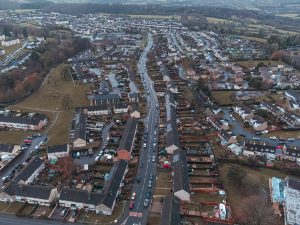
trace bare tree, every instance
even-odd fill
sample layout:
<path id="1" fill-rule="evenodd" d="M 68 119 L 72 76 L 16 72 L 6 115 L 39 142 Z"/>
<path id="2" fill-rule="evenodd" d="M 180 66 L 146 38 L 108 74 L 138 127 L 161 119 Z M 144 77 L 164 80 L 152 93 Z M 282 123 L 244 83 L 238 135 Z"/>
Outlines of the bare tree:
<path id="1" fill-rule="evenodd" d="M 241 204 L 240 211 L 238 217 L 238 219 L 241 225 L 277 225 L 281 224 L 280 220 L 281 219 L 274 215 L 270 204 L 267 198 L 263 196 L 259 195 L 254 195 L 256 196 L 252 196 L 245 198 Z"/>

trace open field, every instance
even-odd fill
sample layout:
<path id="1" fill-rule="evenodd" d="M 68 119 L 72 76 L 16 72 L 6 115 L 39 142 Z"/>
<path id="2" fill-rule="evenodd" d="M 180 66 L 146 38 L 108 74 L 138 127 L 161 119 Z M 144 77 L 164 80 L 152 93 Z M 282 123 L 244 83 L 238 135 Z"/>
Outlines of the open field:
<path id="1" fill-rule="evenodd" d="M 234 215 L 238 212 L 240 205 L 240 204 L 244 199 L 248 197 L 240 188 L 235 185 L 232 184 L 232 183 L 227 177 L 229 171 L 231 167 L 237 166 L 239 169 L 239 171 L 244 171 L 246 175 L 247 179 L 251 181 L 251 185 L 255 186 L 259 189 L 263 189 L 267 190 L 268 188 L 268 179 L 274 176 L 277 177 L 281 178 L 285 178 L 287 175 L 278 171 L 265 168 L 256 169 L 252 169 L 247 167 L 233 164 L 222 164 L 224 165 L 220 165 L 220 169 L 219 169 L 223 183 L 227 192 L 228 200 L 232 208 Z"/>
<path id="2" fill-rule="evenodd" d="M 222 105 L 233 104 L 233 101 L 230 96 L 237 91 L 212 91 L 211 93 L 212 95 L 218 103 Z"/>
<path id="3" fill-rule="evenodd" d="M 45 114 L 49 117 L 50 125 L 40 133 L 49 133 L 49 144 L 60 144 L 68 142 L 68 137 L 71 119 L 73 114 L 73 109 L 78 106 L 88 105 L 88 101 L 86 98 L 86 92 L 89 88 L 89 85 L 74 86 L 72 79 L 66 79 L 61 75 L 67 65 L 62 64 L 51 70 L 48 76 L 45 80 L 40 89 L 19 103 L 10 107 L 12 109 L 17 109 L 34 112 L 40 112 Z M 31 134 L 30 132 L 16 131 L 16 136 L 10 134 L 10 132 L 0 132 L 0 136 L 5 140 L 15 143 L 19 142 L 25 137 Z M 71 110 L 66 110 L 62 103 L 64 96 L 69 96 L 70 100 Z"/>
<path id="4" fill-rule="evenodd" d="M 174 15 L 169 15 L 171 16 L 165 15 L 135 15 L 131 14 L 129 15 L 123 15 L 125 16 L 129 16 L 131 18 L 136 18 L 151 19 L 172 19 L 172 18 L 176 19 L 180 19 L 180 16 Z"/>
<path id="5" fill-rule="evenodd" d="M 207 21 L 210 23 L 220 23 L 231 22 L 229 20 L 217 18 L 211 17 L 207 17 Z"/>
<path id="6" fill-rule="evenodd" d="M 260 38 L 248 36 L 244 36 L 241 35 L 237 36 L 243 39 L 246 39 L 252 41 L 260 42 L 263 43 L 267 43 L 267 39 Z"/>
<path id="7" fill-rule="evenodd" d="M 254 67 L 259 63 L 263 63 L 267 65 L 269 64 L 274 65 L 286 65 L 285 63 L 279 60 L 252 60 L 250 61 L 236 61 L 235 63 L 239 65 L 240 66 L 248 68 Z"/>
<path id="8" fill-rule="evenodd" d="M 277 16 L 291 18 L 295 19 L 299 19 L 299 14 L 293 13 L 289 13 L 291 14 L 277 14 Z"/>

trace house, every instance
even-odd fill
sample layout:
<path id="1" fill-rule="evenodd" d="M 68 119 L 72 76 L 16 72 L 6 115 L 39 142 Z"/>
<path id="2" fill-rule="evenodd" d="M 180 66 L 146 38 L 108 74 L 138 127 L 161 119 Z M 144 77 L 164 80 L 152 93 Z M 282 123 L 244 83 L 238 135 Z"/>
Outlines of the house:
<path id="1" fill-rule="evenodd" d="M 99 211 L 105 215 L 111 215 L 113 211 L 116 202 L 116 198 L 118 197 L 121 192 L 121 188 L 122 188 L 124 184 L 123 185 L 124 178 L 128 170 L 128 162 L 124 160 L 120 160 L 116 162 L 115 162 L 111 170 L 109 175 L 109 179 L 105 184 L 103 188 L 104 197 L 102 203 L 97 207 Z"/>
<path id="2" fill-rule="evenodd" d="M 110 172 L 108 180 L 104 185 L 102 193 L 90 192 L 86 190 L 72 189 L 63 188 L 61 192 L 59 198 L 59 202 L 60 206 L 67 207 L 71 207 L 79 209 L 84 209 L 94 211 L 98 214 L 99 213 L 106 215 L 111 215 L 113 211 L 115 205 L 116 199 L 120 193 L 123 185 L 123 181 L 125 176 L 128 169 L 127 167 L 128 163 L 124 160 L 120 160 L 115 162 Z"/>
<path id="3" fill-rule="evenodd" d="M 208 118 L 207 116 L 207 121 L 211 123 L 215 128 L 216 129 L 219 131 L 223 130 L 227 130 L 229 129 L 229 125 L 228 122 L 224 121 L 225 120 L 221 120 L 218 118 L 213 116 L 209 116 Z"/>
<path id="4" fill-rule="evenodd" d="M 181 224 L 180 211 L 180 201 L 177 197 L 173 196 L 170 192 L 164 199 L 162 208 L 161 212 L 160 221 L 159 225 L 179 225 Z"/>
<path id="5" fill-rule="evenodd" d="M 86 129 L 87 115 L 83 113 L 80 112 L 76 114 L 74 128 L 73 144 L 74 148 L 78 148 L 85 147 L 87 143 L 86 138 Z"/>
<path id="6" fill-rule="evenodd" d="M 125 103 L 117 103 L 115 104 L 114 105 L 114 112 L 118 114 L 125 113 L 129 112 L 128 111 L 128 105 Z"/>
<path id="7" fill-rule="evenodd" d="M 236 155 L 240 155 L 242 153 L 242 149 L 239 145 L 233 144 L 231 144 L 228 146 L 227 147 L 228 150 Z"/>
<path id="8" fill-rule="evenodd" d="M 278 152 L 276 148 L 276 146 L 274 146 L 264 143 L 257 142 L 245 141 L 243 147 L 243 155 L 248 156 L 256 156 L 254 155 L 266 156 L 268 160 L 273 160 L 275 159 Z"/>
<path id="9" fill-rule="evenodd" d="M 131 157 L 131 152 L 133 148 L 134 144 L 137 127 L 137 123 L 138 123 L 137 119 L 133 118 L 129 118 L 127 122 L 121 138 L 119 146 L 117 150 L 118 152 L 122 151 L 126 151 L 128 153 L 127 160 L 129 161 Z"/>
<path id="10" fill-rule="evenodd" d="M 234 111 L 244 120 L 248 120 L 252 118 L 253 118 L 254 114 L 254 112 L 250 109 L 247 107 L 243 105 L 239 105 L 234 107 Z"/>
<path id="11" fill-rule="evenodd" d="M 82 107 L 83 112 L 87 114 L 88 116 L 97 115 L 107 115 L 111 113 L 111 111 L 108 107 L 108 106 L 103 104 L 103 105 L 96 106 L 92 106 Z"/>
<path id="12" fill-rule="evenodd" d="M 60 145 L 48 146 L 47 151 L 48 160 L 57 160 L 58 158 L 62 158 L 70 156 L 69 155 L 69 150 L 70 152 L 69 145 L 67 144 L 64 144 Z"/>
<path id="13" fill-rule="evenodd" d="M 287 113 L 285 113 L 279 117 L 280 120 L 284 122 L 289 126 L 291 127 L 295 127 L 300 126 L 300 117 L 297 116 L 297 115 L 289 113 L 285 112 Z"/>
<path id="14" fill-rule="evenodd" d="M 71 208 L 69 207 L 80 209 L 85 209 L 91 211 L 95 211 L 96 213 L 100 213 L 100 211 L 97 211 L 97 206 L 101 204 L 103 201 L 104 195 L 101 193 L 91 192 L 86 190 L 78 189 L 73 189 L 64 188 L 61 192 L 59 198 L 59 205 L 62 207 L 66 207 Z"/>
<path id="15" fill-rule="evenodd" d="M 253 128 L 256 131 L 262 131 L 267 129 L 268 128 L 268 124 L 266 120 L 265 122 L 262 118 L 258 117 L 253 117 L 255 118 L 250 119 L 249 123 Z"/>
<path id="16" fill-rule="evenodd" d="M 2 192 L 0 194 L 0 201 L 5 202 L 26 202 L 30 204 L 36 204 L 46 206 L 50 206 L 51 203 L 58 197 L 58 193 L 57 188 L 53 188 L 45 186 L 37 185 L 31 185 L 19 184 L 12 182 L 7 186 L 6 186 Z"/>
<path id="17" fill-rule="evenodd" d="M 3 153 L 7 153 L 14 154 L 22 149 L 21 148 L 19 145 L 1 144 L 0 144 L 0 152 Z"/>
<path id="18" fill-rule="evenodd" d="M 129 102 L 134 103 L 138 103 L 139 101 L 139 93 L 137 92 L 130 92 L 128 95 Z"/>
<path id="19" fill-rule="evenodd" d="M 285 203 L 284 208 L 285 220 L 285 224 L 288 225 L 293 225 L 300 224 L 300 200 L 299 202 L 300 196 L 300 181 L 299 179 L 291 178 L 287 178 L 286 181 L 286 185 L 284 189 Z"/>
<path id="20" fill-rule="evenodd" d="M 48 121 L 47 117 L 40 115 L 41 116 L 31 117 L 24 117 L 8 116 L 0 115 L 0 127 L 3 128 L 11 128 L 25 130 L 33 130 L 37 131 L 41 129 L 45 126 L 47 125 Z"/>
<path id="21" fill-rule="evenodd" d="M 137 106 L 131 106 L 130 109 L 130 116 L 133 118 L 139 119 L 141 116 L 141 115 L 140 111 L 139 111 Z"/>
<path id="22" fill-rule="evenodd" d="M 222 143 L 226 145 L 229 144 L 233 144 L 237 143 L 237 141 L 236 136 L 231 135 L 231 134 L 224 130 L 220 130 L 218 133 L 219 138 L 220 138 Z"/>
<path id="23" fill-rule="evenodd" d="M 282 115 L 284 113 L 284 109 L 280 108 L 277 106 L 269 103 L 265 101 L 263 101 L 260 103 L 261 109 L 265 110 L 269 112 L 273 115 L 277 117 L 278 116 Z"/>
<path id="24" fill-rule="evenodd" d="M 300 164 L 300 149 L 298 147 L 284 146 L 283 150 L 284 152 L 284 158 L 292 161 L 296 161 L 299 166 Z"/>
<path id="25" fill-rule="evenodd" d="M 38 157 L 34 157 L 29 163 L 13 180 L 14 183 L 19 183 L 27 185 L 31 183 L 39 174 L 45 167 L 44 161 Z"/>
<path id="26" fill-rule="evenodd" d="M 20 40 L 17 38 L 12 38 L 4 40 L 1 41 L 1 45 L 4 47 L 7 47 L 15 45 L 20 43 Z"/>
<path id="27" fill-rule="evenodd" d="M 96 95 L 91 95 L 87 98 L 90 100 L 90 104 L 91 106 L 95 106 L 111 104 L 119 103 L 121 98 L 119 94 L 94 94 Z"/>
<path id="28" fill-rule="evenodd" d="M 181 201 L 190 201 L 190 191 L 189 180 L 187 162 L 186 158 L 186 154 L 183 150 L 178 149 L 173 152 L 173 188 L 174 196 L 178 197 Z"/>
<path id="29" fill-rule="evenodd" d="M 167 91 L 165 95 L 165 100 L 166 106 L 165 104 L 166 110 L 166 150 L 168 154 L 172 154 L 175 150 L 179 149 L 179 138 L 177 120 L 174 96 L 173 92 Z"/>

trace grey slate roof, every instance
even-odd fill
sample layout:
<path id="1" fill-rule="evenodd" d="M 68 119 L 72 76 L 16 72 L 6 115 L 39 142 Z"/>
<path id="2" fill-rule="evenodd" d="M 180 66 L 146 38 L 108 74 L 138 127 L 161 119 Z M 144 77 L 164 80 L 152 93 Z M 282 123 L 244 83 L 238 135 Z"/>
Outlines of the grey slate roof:
<path id="1" fill-rule="evenodd" d="M 127 165 L 128 165 L 127 161 L 123 160 L 118 160 L 120 161 L 115 162 L 113 167 L 111 170 L 110 175 L 111 179 L 104 185 L 103 192 L 105 196 L 103 202 L 103 204 L 109 208 L 112 208 L 118 194 L 118 191 L 123 180 L 123 177 L 126 171 Z"/>
<path id="2" fill-rule="evenodd" d="M 189 184 L 187 163 L 186 156 L 186 152 L 180 149 L 176 150 L 175 149 L 173 156 L 173 166 L 174 178 L 174 182 L 173 186 L 174 192 L 180 191 L 181 190 L 185 190 L 186 192 L 190 192 L 190 188 Z"/>
<path id="3" fill-rule="evenodd" d="M 160 221 L 159 225 L 179 225 L 181 224 L 180 213 L 180 200 L 176 197 L 171 194 L 168 194 L 164 200 L 161 214 Z"/>
<path id="4" fill-rule="evenodd" d="M 51 154 L 51 153 L 62 152 L 67 152 L 68 150 L 68 146 L 67 144 L 64 144 L 60 145 L 48 146 L 47 151 L 47 152 Z"/>
<path id="5" fill-rule="evenodd" d="M 123 132 L 122 139 L 121 137 L 120 143 L 118 149 L 119 150 L 126 150 L 130 152 L 131 150 L 132 145 L 133 145 L 135 133 L 137 128 L 137 119 L 133 118 L 129 118 L 126 124 L 126 126 Z"/>
<path id="6" fill-rule="evenodd" d="M 0 152 L 4 152 L 11 153 L 13 151 L 14 147 L 14 145 L 4 144 L 0 144 Z"/>
<path id="7" fill-rule="evenodd" d="M 167 126 L 166 135 L 166 139 L 167 147 L 174 145 L 178 147 L 179 147 L 179 138 L 177 122 L 175 103 L 174 96 L 173 92 L 167 91 L 165 95 L 166 107 L 166 122 Z"/>
<path id="8" fill-rule="evenodd" d="M 100 193 L 91 192 L 85 191 L 87 190 L 75 189 L 71 189 L 63 188 L 60 194 L 59 200 L 70 201 L 79 203 L 95 205 L 95 206 L 101 204 L 103 200 L 104 196 L 104 195 Z"/>
<path id="9" fill-rule="evenodd" d="M 0 115 L 0 120 L 1 122 L 12 123 L 24 124 L 31 125 L 38 125 L 42 119 L 43 120 L 47 118 L 43 116 L 39 116 L 34 118 L 15 117 L 7 116 Z"/>
<path id="10" fill-rule="evenodd" d="M 16 183 L 19 183 L 17 182 L 22 181 L 26 182 L 35 171 L 44 163 L 43 160 L 38 157 L 36 157 L 31 161 L 30 161 L 28 165 L 12 180 Z"/>
<path id="11" fill-rule="evenodd" d="M 49 199 L 51 192 L 52 189 L 49 187 L 38 185 L 29 185 L 17 184 L 12 182 L 2 191 L 11 196 L 16 196 L 25 197 L 42 199 L 47 200 Z"/>
<path id="12" fill-rule="evenodd" d="M 72 139 L 77 140 L 79 138 L 85 140 L 86 140 L 86 127 L 87 115 L 82 113 L 78 113 L 76 116 L 75 122 L 74 133 L 74 138 Z"/>

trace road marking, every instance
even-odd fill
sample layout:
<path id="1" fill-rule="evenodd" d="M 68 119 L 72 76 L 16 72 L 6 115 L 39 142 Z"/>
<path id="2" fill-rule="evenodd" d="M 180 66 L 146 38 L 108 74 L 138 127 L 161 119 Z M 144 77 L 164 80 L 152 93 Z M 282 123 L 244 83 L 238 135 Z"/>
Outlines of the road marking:
<path id="1" fill-rule="evenodd" d="M 142 213 L 136 212 L 131 212 L 130 211 L 129 216 L 133 217 L 137 217 L 141 218 L 142 217 Z"/>

